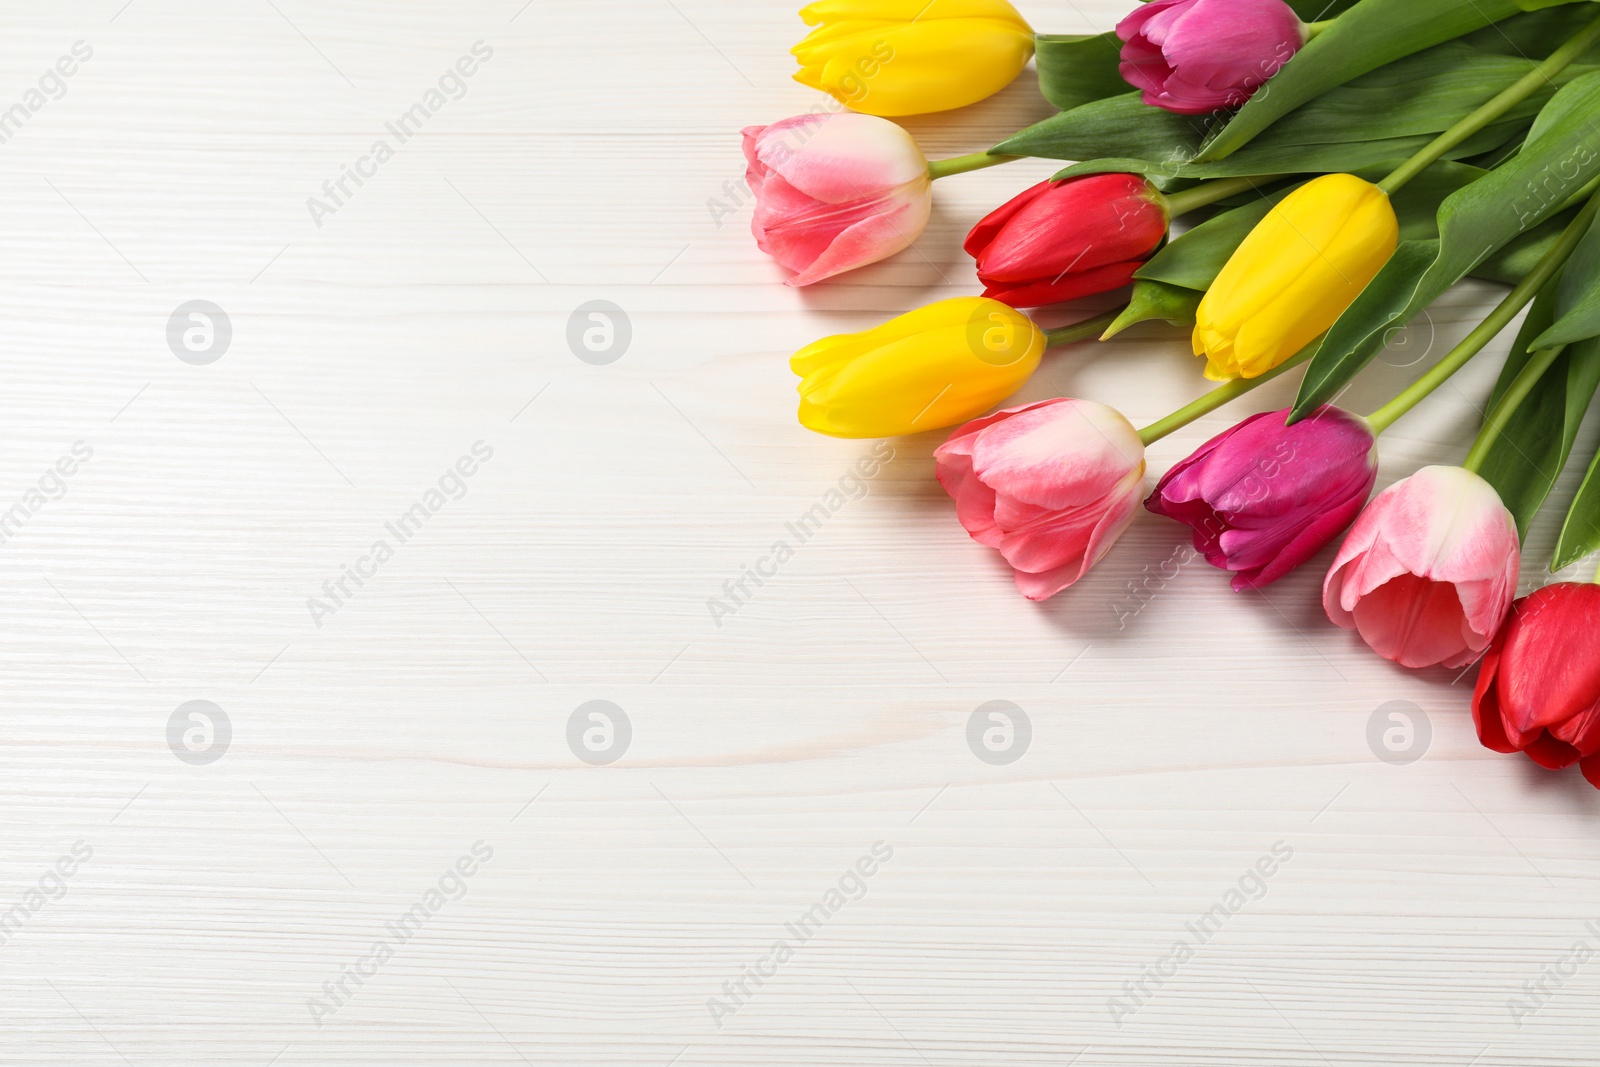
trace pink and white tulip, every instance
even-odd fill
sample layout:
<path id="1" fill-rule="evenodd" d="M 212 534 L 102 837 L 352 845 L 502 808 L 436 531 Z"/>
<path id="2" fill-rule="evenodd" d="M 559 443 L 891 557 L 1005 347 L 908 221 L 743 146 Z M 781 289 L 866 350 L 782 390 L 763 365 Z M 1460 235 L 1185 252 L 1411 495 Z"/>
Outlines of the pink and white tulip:
<path id="1" fill-rule="evenodd" d="M 1327 405 L 1294 425 L 1285 425 L 1288 409 L 1257 414 L 1216 436 L 1163 476 L 1145 505 L 1148 510 L 1180 521 L 1192 527 L 1194 546 L 1212 566 L 1234 572 L 1232 587 L 1238 592 L 1271 584 L 1311 558 L 1351 523 L 1366 502 L 1377 476 L 1375 437 L 1363 418 Z"/>
<path id="2" fill-rule="evenodd" d="M 1017 588 L 1030 600 L 1044 600 L 1080 579 L 1107 551 L 1131 522 L 1141 498 L 1145 468 L 1144 447 L 1136 430 L 1120 412 L 1101 404 L 1080 399 L 1058 398 L 1007 409 L 965 424 L 934 452 L 938 480 L 956 503 L 957 518 L 973 539 L 999 551 L 1013 570 Z"/>
<path id="3" fill-rule="evenodd" d="M 1116 33 L 1124 42 L 1119 69 L 1124 81 L 1141 90 L 1143 103 L 1179 114 L 1200 114 L 1241 105 L 1306 43 L 1309 31 L 1283 0 L 1152 0 L 1139 6 L 1116 26 Z"/>
<path id="4" fill-rule="evenodd" d="M 1474 661 L 1488 646 L 1504 620 L 1516 593 L 1520 554 L 1516 524 L 1491 485 L 1476 474 L 1459 467 L 1428 466 L 1380 493 L 1358 517 L 1325 580 L 1323 599 L 1328 618 L 1341 627 L 1354 630 L 1380 655 L 1408 667 L 1462 667 Z"/>
<path id="5" fill-rule="evenodd" d="M 751 226 L 759 248 L 796 273 L 786 284 L 800 287 L 882 259 L 909 247 L 927 224 L 932 200 L 929 164 L 911 136 L 889 120 L 868 115 L 843 112 L 797 116 L 766 126 L 751 126 L 742 131 L 747 181 L 757 202 Z"/>

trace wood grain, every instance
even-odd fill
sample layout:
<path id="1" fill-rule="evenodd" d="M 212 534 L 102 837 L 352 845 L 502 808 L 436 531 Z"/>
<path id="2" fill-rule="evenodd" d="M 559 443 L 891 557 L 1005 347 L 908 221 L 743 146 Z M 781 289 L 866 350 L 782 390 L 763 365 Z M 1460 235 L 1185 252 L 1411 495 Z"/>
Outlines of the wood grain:
<path id="1" fill-rule="evenodd" d="M 94 454 L 5 544 L 0 753 L 0 1060 L 18 1064 L 1140 1065 L 1545 1065 L 1594 1063 L 1598 963 L 1577 965 L 1536 1013 L 1515 1020 L 1507 1001 L 1596 935 L 1600 797 L 1580 781 L 1479 749 L 1466 708 L 1470 678 L 1395 670 L 1320 617 L 1316 566 L 1260 595 L 1236 596 L 1203 564 L 1147 582 L 1184 544 L 1176 529 L 1146 515 L 1091 578 L 1043 606 L 1023 602 L 992 553 L 966 540 L 930 473 L 936 434 L 894 442 L 894 457 L 735 614 L 715 621 L 706 604 L 870 451 L 799 429 L 786 355 L 802 343 L 974 287 L 959 241 L 974 217 L 1054 168 L 1030 161 L 940 182 L 935 219 L 913 252 L 802 294 L 751 246 L 747 208 L 717 225 L 707 204 L 743 173 L 735 131 L 814 106 L 785 54 L 802 29 L 790 4 L 728 0 L 504 0 L 449 4 L 282 0 L 79 0 L 49 7 L 12 5 L 0 49 L 0 105 L 10 106 L 77 40 L 94 54 L 1 150 L 0 505 L 20 500 L 77 440 Z M 1138 329 L 1105 346 L 1055 354 L 1024 395 L 1088 394 L 1149 420 L 1204 388 L 1182 337 Z M 1493 353 L 1385 437 L 1382 478 L 1462 455 L 1495 370 Z M 305 205 L 480 40 L 493 58 L 319 228 Z M 307 607 L 479 441 L 494 455 L 319 626 Z M 1046 112 L 1028 73 L 990 102 L 907 124 L 935 157 L 976 150 Z M 1345 401 L 1372 407 L 1493 303 L 1494 287 L 1470 284 L 1451 294 Z M 225 309 L 234 335 L 221 359 L 200 367 L 174 357 L 165 335 L 174 308 L 199 298 Z M 596 298 L 624 308 L 634 335 L 622 360 L 590 366 L 567 349 L 568 316 Z M 630 747 L 611 765 L 582 763 L 568 744 L 569 718 L 590 700 L 614 701 L 632 725 Z M 223 708 L 233 737 L 215 763 L 183 763 L 168 745 L 168 720 L 192 699 Z M 1033 733 L 1022 759 L 994 766 L 968 748 L 971 715 L 995 699 L 1023 709 Z M 1425 757 L 1401 767 L 1374 757 L 1368 720 L 1395 699 L 1417 705 L 1432 731 Z M 1175 969 L 1172 947 L 1279 843 L 1293 854 Z M 1117 3 L 1023 5 L 1041 30 L 1082 32 L 1111 25 Z M 1223 412 L 1152 450 L 1158 471 L 1239 414 Z M 845 879 L 839 907 L 802 942 L 787 930 Z M 744 978 L 782 938 L 793 951 L 759 986 Z M 427 919 L 402 943 L 387 928 L 420 903 Z M 868 877 L 846 876 L 877 844 L 893 853 Z M 1292 382 L 1250 397 L 1255 410 L 1286 403 Z M 63 877 L 55 865 L 79 841 L 93 856 Z M 1554 531 L 1541 520 L 1529 558 L 1546 556 Z M 448 876 L 479 841 L 492 858 Z M 1136 1012 L 1109 1006 L 1143 980 Z"/>

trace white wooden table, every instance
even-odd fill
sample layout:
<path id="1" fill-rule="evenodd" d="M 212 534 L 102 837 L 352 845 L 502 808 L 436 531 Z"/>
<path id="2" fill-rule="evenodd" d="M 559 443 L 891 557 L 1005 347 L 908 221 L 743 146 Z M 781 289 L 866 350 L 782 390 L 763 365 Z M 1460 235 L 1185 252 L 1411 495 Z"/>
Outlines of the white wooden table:
<path id="1" fill-rule="evenodd" d="M 1572 955 L 1600 949 L 1600 793 L 1477 746 L 1467 709 L 1471 677 L 1395 669 L 1322 619 L 1317 565 L 1259 595 L 1239 596 L 1186 552 L 1180 528 L 1145 515 L 1093 576 L 1043 606 L 1022 601 L 995 555 L 967 539 L 930 474 L 937 433 L 894 442 L 894 457 L 735 613 L 715 623 L 707 604 L 872 451 L 799 428 L 787 354 L 808 340 L 975 288 L 960 237 L 980 213 L 1054 168 L 1033 161 L 941 181 L 933 223 L 913 251 L 836 283 L 793 292 L 748 237 L 748 207 L 712 221 L 743 172 L 737 129 L 811 108 L 820 98 L 790 80 L 794 7 L 768 0 L 507 0 L 449 4 L 287 0 L 12 0 L 0 36 L 0 110 L 24 104 L 1 148 L 0 513 L 18 504 L 0 555 L 5 600 L 0 781 L 0 1062 L 27 1065 L 603 1064 L 634 1065 L 1592 1065 L 1600 963 Z M 1092 395 L 1144 422 L 1205 388 L 1180 336 L 1154 328 L 1053 356 L 1023 396 Z M 1464 454 L 1499 346 L 1384 439 L 1383 482 Z M 934 157 L 976 150 L 1046 113 L 1030 73 L 988 103 L 907 123 Z M 1494 288 L 1457 290 L 1346 399 L 1367 411 L 1490 306 Z M 568 319 L 595 299 L 624 309 L 632 339 L 614 363 L 576 358 Z M 1119 3 L 1037 1 L 1023 7 L 1040 30 L 1107 29 Z M 1010 763 L 968 745 L 974 711 L 994 700 L 1020 708 Z M 1219 414 L 1151 450 L 1156 472 L 1245 411 Z M 1518 1020 L 1507 1004 L 1551 968 L 1544 1006 Z M 423 122 L 388 130 L 466 57 Z M 222 309 L 229 336 L 187 318 L 191 300 Z M 1255 410 L 1286 403 L 1292 382 L 1251 396 Z M 1546 557 L 1553 532 L 1540 525 L 1529 558 Z M 1386 710 L 1409 701 L 1412 740 Z"/>

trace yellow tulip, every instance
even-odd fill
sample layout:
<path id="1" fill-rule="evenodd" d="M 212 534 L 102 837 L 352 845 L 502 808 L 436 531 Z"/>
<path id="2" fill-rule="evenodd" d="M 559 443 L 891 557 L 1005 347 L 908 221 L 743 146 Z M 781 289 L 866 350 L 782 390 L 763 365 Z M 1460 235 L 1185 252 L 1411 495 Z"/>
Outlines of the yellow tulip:
<path id="1" fill-rule="evenodd" d="M 1008 85 L 1026 65 L 1035 48 L 1032 28 L 1007 0 L 820 0 L 801 9 L 800 16 L 807 25 L 817 27 L 791 51 L 802 67 L 794 79 L 829 94 L 854 110 L 877 116 L 899 116 L 951 110 L 986 98 Z"/>
<path id="2" fill-rule="evenodd" d="M 1239 245 L 1197 307 L 1193 353 L 1207 357 L 1206 377 L 1216 381 L 1256 377 L 1278 366 L 1330 328 L 1389 259 L 1398 244 L 1398 223 L 1387 194 L 1377 186 L 1348 174 L 1326 174 L 1307 183 L 1279 202 Z"/>
<path id="3" fill-rule="evenodd" d="M 1022 386 L 1037 367 L 1047 344 L 1045 334 L 1027 316 L 996 300 L 980 297 L 960 297 L 933 303 L 864 332 L 826 337 L 800 350 L 791 359 L 791 369 L 801 377 L 799 421 L 810 430 L 837 437 L 875 437 L 908 434 L 961 423 L 987 411 Z"/>

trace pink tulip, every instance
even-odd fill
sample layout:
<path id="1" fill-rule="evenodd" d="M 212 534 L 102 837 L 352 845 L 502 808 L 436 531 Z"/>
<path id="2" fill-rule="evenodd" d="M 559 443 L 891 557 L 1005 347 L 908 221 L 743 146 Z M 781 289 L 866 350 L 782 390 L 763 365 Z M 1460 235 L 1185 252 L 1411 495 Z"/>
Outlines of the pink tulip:
<path id="1" fill-rule="evenodd" d="M 1169 471 L 1145 503 L 1148 510 L 1192 526 L 1194 546 L 1214 566 L 1235 572 L 1231 585 L 1237 591 L 1269 585 L 1312 557 L 1353 521 L 1366 502 L 1376 478 L 1375 438 L 1363 418 L 1327 405 L 1304 420 L 1286 427 L 1287 409 L 1254 415 L 1214 438 Z"/>
<path id="2" fill-rule="evenodd" d="M 1118 23 L 1115 31 L 1124 42 L 1119 69 L 1124 80 L 1140 90 L 1145 104 L 1181 114 L 1201 114 L 1242 104 L 1307 42 L 1307 28 L 1283 0 L 1150 0 Z"/>
<path id="3" fill-rule="evenodd" d="M 1013 569 L 1017 588 L 1030 600 L 1044 600 L 1080 579 L 1107 551 L 1131 521 L 1140 499 L 1145 466 L 1143 445 L 1134 427 L 1115 409 L 1090 401 L 1059 397 L 1009 409 L 967 423 L 934 452 L 937 478 L 955 502 L 958 520 L 974 540 L 998 550 Z"/>
<path id="4" fill-rule="evenodd" d="M 1519 542 L 1514 520 L 1492 487 L 1479 476 L 1460 467 L 1428 466 L 1380 493 L 1356 520 L 1325 581 L 1323 599 L 1329 619 L 1344 628 L 1357 630 L 1365 642 L 1381 655 L 1408 667 L 1463 667 L 1486 649 L 1504 619 L 1515 594 L 1519 565 Z"/>
<path id="5" fill-rule="evenodd" d="M 931 209 L 931 179 L 927 160 L 909 134 L 886 118 L 844 112 L 800 116 L 742 130 L 748 182 L 757 202 L 751 226 L 759 248 L 796 273 L 786 284 L 803 286 L 885 258 L 908 247 L 924 229 Z"/>

